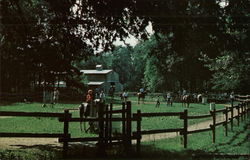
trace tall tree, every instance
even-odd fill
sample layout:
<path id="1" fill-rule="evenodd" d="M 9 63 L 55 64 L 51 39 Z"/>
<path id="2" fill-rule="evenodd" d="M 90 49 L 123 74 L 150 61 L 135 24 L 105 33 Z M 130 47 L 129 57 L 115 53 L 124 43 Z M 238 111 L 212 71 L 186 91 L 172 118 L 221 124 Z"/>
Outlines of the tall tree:
<path id="1" fill-rule="evenodd" d="M 145 28 L 150 20 L 156 34 L 161 33 L 167 35 L 171 34 L 174 36 L 167 42 L 171 44 L 170 54 L 175 54 L 186 59 L 188 65 L 178 69 L 183 72 L 179 74 L 187 77 L 188 81 L 197 78 L 197 74 L 191 75 L 185 75 L 184 69 L 188 69 L 195 68 L 200 66 L 198 62 L 193 63 L 192 58 L 198 59 L 201 54 L 214 58 L 224 51 L 229 46 L 234 47 L 233 43 L 237 38 L 228 33 L 229 29 L 240 32 L 249 32 L 249 23 L 246 23 L 249 18 L 249 1 L 241 0 L 229 0 L 229 5 L 225 7 L 221 6 L 219 0 L 170 0 L 166 1 L 160 0 L 123 0 L 119 1 L 103 0 L 97 0 L 93 1 L 85 0 L 77 0 L 73 1 L 67 0 L 40 1 L 22 0 L 16 1 L 14 0 L 1 0 L 1 10 L 3 17 L 3 26 L 1 40 L 1 50 L 5 53 L 0 59 L 8 59 L 7 53 L 11 53 L 15 58 L 17 63 L 22 63 L 26 66 L 25 60 L 31 60 L 31 64 L 38 67 L 31 67 L 43 71 L 44 77 L 51 77 L 50 72 L 67 71 L 69 74 L 75 72 L 72 62 L 77 59 L 88 57 L 93 49 L 109 50 L 113 48 L 112 42 L 118 38 L 123 39 L 131 34 L 141 39 L 145 39 L 147 35 Z M 6 73 L 3 70 L 5 79 L 0 81 L 8 82 L 8 74 L 14 76 L 13 72 Z M 193 88 L 184 79 L 181 86 Z M 164 51 L 161 55 L 156 55 L 162 57 L 166 56 Z M 4 65 L 13 66 L 14 62 L 11 65 L 6 63 Z M 60 65 L 54 65 L 56 61 Z M 242 23 L 246 25 L 243 28 Z"/>

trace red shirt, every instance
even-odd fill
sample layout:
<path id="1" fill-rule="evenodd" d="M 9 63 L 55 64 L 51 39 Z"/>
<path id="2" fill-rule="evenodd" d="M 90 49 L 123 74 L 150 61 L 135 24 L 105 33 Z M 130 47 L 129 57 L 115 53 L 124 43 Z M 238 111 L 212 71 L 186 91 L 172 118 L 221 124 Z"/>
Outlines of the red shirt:
<path id="1" fill-rule="evenodd" d="M 91 94 L 87 94 L 86 99 L 87 104 L 88 103 L 92 101 L 93 101 L 93 96 Z"/>

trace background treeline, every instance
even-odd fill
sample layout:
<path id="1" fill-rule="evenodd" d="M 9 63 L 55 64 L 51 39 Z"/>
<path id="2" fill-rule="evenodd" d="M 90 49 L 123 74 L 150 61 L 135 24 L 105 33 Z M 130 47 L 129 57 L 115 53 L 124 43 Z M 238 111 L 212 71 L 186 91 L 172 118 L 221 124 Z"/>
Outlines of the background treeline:
<path id="1" fill-rule="evenodd" d="M 171 51 L 171 39 L 173 35 L 159 35 L 156 39 L 156 36 L 151 36 L 148 40 L 141 42 L 134 47 L 128 46 L 118 46 L 111 52 L 102 53 L 102 55 L 93 57 L 86 61 L 81 61 L 76 63 L 76 67 L 79 68 L 94 69 L 96 64 L 102 64 L 104 68 L 111 68 L 119 74 L 120 78 L 120 82 L 124 85 L 124 89 L 131 91 L 138 91 L 140 87 L 145 87 L 152 92 L 159 92 L 174 91 L 176 92 L 180 90 L 185 89 L 191 92 L 220 91 L 228 92 L 231 91 L 245 92 L 249 91 L 249 72 L 250 66 L 248 53 L 244 54 L 244 53 L 227 52 L 219 53 L 212 59 L 204 55 L 200 52 L 193 52 L 193 54 L 181 54 L 177 52 Z M 198 46 L 193 46 L 192 50 L 194 50 Z"/>
<path id="2" fill-rule="evenodd" d="M 87 87 L 81 81 L 79 69 L 92 68 L 96 64 L 102 63 L 106 68 L 111 68 L 119 73 L 121 81 L 127 90 L 136 90 L 142 86 L 147 87 L 150 91 L 159 92 L 166 90 L 175 90 L 184 89 L 198 92 L 213 89 L 223 91 L 234 91 L 246 93 L 250 90 L 250 13 L 250 1 L 246 0 L 198 0 L 127 0 L 115 1 L 97 0 L 93 1 L 85 0 L 55 0 L 51 1 L 43 0 L 1 0 L 0 5 L 1 18 L 0 47 L 1 52 L 0 59 L 0 89 L 1 93 L 20 92 L 30 92 L 34 86 L 41 86 L 42 82 L 50 84 L 59 79 L 67 82 L 68 86 L 82 90 Z M 141 41 L 134 47 L 114 47 L 113 42 L 118 39 L 123 40 L 131 34 Z M 145 29 L 151 22 L 154 33 L 151 37 Z M 100 51 L 98 58 L 94 53 L 96 50 Z"/>

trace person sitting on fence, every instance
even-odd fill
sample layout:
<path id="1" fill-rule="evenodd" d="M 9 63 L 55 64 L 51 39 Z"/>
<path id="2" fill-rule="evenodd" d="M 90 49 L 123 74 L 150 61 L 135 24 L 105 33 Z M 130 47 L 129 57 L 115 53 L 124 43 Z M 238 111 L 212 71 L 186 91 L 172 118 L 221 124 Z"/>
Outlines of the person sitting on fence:
<path id="1" fill-rule="evenodd" d="M 160 96 L 158 96 L 157 99 L 156 106 L 154 107 L 158 108 L 160 105 Z"/>
<path id="2" fill-rule="evenodd" d="M 92 108 L 93 104 L 93 92 L 92 90 L 88 90 L 86 97 L 86 102 L 87 104 L 82 103 L 79 107 L 80 113 L 80 117 L 84 115 L 86 117 L 90 115 L 90 109 Z"/>
<path id="3" fill-rule="evenodd" d="M 97 117 L 97 109 L 95 104 L 94 103 L 94 97 L 93 92 L 92 90 L 88 90 L 86 97 L 86 99 L 87 105 L 85 109 L 85 113 L 84 115 L 92 117 Z M 96 126 L 95 128 L 95 122 L 89 122 L 89 128 L 85 130 L 86 132 L 89 131 L 91 132 L 95 130 Z"/>
<path id="4" fill-rule="evenodd" d="M 93 91 L 92 90 L 88 90 L 86 97 L 86 102 L 89 104 L 93 103 Z"/>
<path id="5" fill-rule="evenodd" d="M 89 116 L 90 112 L 90 105 L 85 103 L 81 103 L 83 104 L 80 104 L 79 109 L 79 114 L 80 118 L 86 117 L 85 118 Z M 82 132 L 82 121 L 80 121 L 80 128 Z M 86 133 L 87 131 L 86 126 L 84 122 L 84 129 Z"/>

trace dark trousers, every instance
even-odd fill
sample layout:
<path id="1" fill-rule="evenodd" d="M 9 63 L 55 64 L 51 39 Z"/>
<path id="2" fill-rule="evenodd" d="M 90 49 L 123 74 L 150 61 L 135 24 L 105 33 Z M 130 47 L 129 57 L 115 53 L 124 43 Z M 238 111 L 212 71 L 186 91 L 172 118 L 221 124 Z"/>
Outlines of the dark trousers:
<path id="1" fill-rule="evenodd" d="M 155 107 L 156 107 L 156 108 L 160 106 L 160 102 L 158 100 Z"/>

